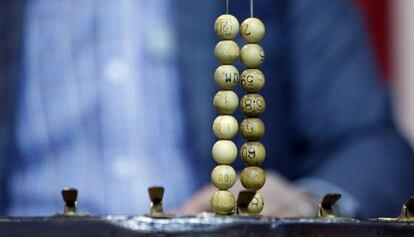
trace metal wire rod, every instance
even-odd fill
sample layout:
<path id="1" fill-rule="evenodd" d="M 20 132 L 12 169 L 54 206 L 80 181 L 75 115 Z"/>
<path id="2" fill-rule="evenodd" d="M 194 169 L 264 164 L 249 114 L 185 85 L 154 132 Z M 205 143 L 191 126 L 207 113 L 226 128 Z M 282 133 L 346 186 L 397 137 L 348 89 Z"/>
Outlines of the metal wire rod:
<path id="1" fill-rule="evenodd" d="M 229 14 L 229 0 L 226 0 L 225 10 L 226 14 Z"/>
<path id="2" fill-rule="evenodd" d="M 253 19 L 254 15 L 254 0 L 250 0 L 250 15 Z"/>

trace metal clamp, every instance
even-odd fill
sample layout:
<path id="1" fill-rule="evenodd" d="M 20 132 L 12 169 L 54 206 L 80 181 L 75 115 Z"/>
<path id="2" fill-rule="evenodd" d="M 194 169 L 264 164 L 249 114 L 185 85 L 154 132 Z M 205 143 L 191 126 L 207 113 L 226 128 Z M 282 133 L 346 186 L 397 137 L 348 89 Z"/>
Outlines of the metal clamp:
<path id="1" fill-rule="evenodd" d="M 253 199 L 256 193 L 257 192 L 244 190 L 239 193 L 236 203 L 237 205 L 236 209 L 236 213 L 237 215 L 246 216 L 250 215 L 248 211 L 248 207 L 251 202 Z"/>
<path id="2" fill-rule="evenodd" d="M 402 209 L 402 211 L 400 215 L 398 217 L 394 218 L 378 217 L 380 218 L 373 219 L 374 221 L 391 222 L 414 222 L 414 196 L 412 196 L 403 204 Z"/>
<path id="3" fill-rule="evenodd" d="M 402 211 L 398 218 L 400 222 L 401 221 L 414 221 L 414 196 L 411 196 L 402 207 Z"/>
<path id="4" fill-rule="evenodd" d="M 174 215 L 170 213 L 164 213 L 163 209 L 163 205 L 162 203 L 164 192 L 164 188 L 159 186 L 154 186 L 156 187 L 152 187 L 148 188 L 148 191 L 151 202 L 150 213 L 145 215 L 154 218 L 170 218 L 174 217 Z"/>
<path id="5" fill-rule="evenodd" d="M 64 201 L 64 210 L 63 214 L 66 215 L 70 216 L 77 215 L 77 199 L 78 193 L 77 189 L 73 188 L 66 188 L 61 191 L 62 197 Z"/>
<path id="6" fill-rule="evenodd" d="M 339 217 L 334 208 L 334 206 L 342 196 L 341 194 L 334 193 L 332 194 L 327 194 L 323 197 L 318 209 L 318 214 L 317 214 L 319 218 L 328 219 L 347 219 L 349 218 Z"/>

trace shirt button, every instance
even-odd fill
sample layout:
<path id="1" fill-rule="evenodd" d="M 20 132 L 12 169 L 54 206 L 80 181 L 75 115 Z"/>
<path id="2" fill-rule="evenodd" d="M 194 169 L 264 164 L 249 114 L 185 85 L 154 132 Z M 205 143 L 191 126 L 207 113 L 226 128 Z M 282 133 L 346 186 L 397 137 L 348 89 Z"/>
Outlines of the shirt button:
<path id="1" fill-rule="evenodd" d="M 131 71 L 129 66 L 127 62 L 121 59 L 112 59 L 114 60 L 110 60 L 104 68 L 104 76 L 108 81 L 113 83 L 115 84 L 119 84 L 128 80 L 131 76 Z"/>

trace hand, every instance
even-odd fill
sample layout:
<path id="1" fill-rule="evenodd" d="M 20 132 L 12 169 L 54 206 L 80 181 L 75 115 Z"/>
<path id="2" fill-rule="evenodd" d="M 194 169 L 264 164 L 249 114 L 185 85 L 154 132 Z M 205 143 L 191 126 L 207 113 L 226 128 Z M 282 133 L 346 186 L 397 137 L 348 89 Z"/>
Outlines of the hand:
<path id="1" fill-rule="evenodd" d="M 286 218 L 291 217 L 312 217 L 316 215 L 318 200 L 298 187 L 297 187 L 273 171 L 266 171 L 266 182 L 264 186 L 260 191 L 264 198 L 265 205 L 261 215 L 268 216 L 273 216 Z M 181 215 L 187 215 L 194 214 L 205 211 L 210 211 L 210 199 L 212 195 L 216 190 L 216 188 L 210 184 L 203 188 L 188 201 L 177 213 Z M 244 189 L 238 180 L 232 189 L 230 189 L 236 196 L 239 192 Z"/>

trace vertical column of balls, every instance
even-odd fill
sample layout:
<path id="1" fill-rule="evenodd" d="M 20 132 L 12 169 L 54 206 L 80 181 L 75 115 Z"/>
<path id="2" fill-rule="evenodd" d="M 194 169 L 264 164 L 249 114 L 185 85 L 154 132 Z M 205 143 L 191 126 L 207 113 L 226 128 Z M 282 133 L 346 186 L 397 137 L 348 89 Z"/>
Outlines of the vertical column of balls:
<path id="1" fill-rule="evenodd" d="M 247 94 L 243 96 L 240 102 L 241 110 L 246 117 L 242 122 L 240 128 L 242 136 L 248 141 L 241 146 L 240 153 L 243 162 L 247 167 L 240 173 L 240 180 L 242 184 L 247 190 L 256 191 L 262 188 L 265 182 L 265 174 L 262 168 L 259 167 L 264 161 L 266 154 L 265 146 L 259 141 L 265 133 L 265 127 L 263 121 L 258 117 L 264 113 L 266 105 L 265 100 L 259 93 L 264 86 L 265 82 L 265 75 L 258 69 L 264 61 L 265 57 L 264 51 L 258 43 L 265 36 L 265 27 L 261 20 L 254 18 L 248 18 L 241 24 L 240 33 L 247 44 L 241 49 L 240 56 L 241 61 L 246 70 L 243 71 L 241 77 L 241 85 Z M 257 191 L 247 212 L 252 215 L 259 215 L 263 208 L 264 204 L 262 195 Z"/>
<path id="2" fill-rule="evenodd" d="M 212 170 L 211 177 L 212 184 L 218 189 L 213 195 L 211 199 L 211 207 L 214 213 L 221 215 L 228 215 L 234 213 L 235 203 L 235 196 L 228 190 L 232 187 L 236 181 L 237 177 L 236 172 L 230 164 L 235 161 L 238 153 L 236 145 L 232 140 L 238 132 L 238 121 L 231 115 L 238 109 L 239 103 L 239 99 L 236 93 L 232 90 L 239 82 L 239 72 L 233 65 L 239 57 L 239 46 L 232 40 L 238 35 L 239 29 L 239 22 L 233 15 L 226 14 L 219 16 L 215 23 L 215 30 L 216 34 L 220 39 L 214 50 L 215 56 L 221 65 L 216 70 L 214 74 L 214 79 L 216 84 L 220 89 L 214 97 L 213 104 L 220 115 L 213 121 L 213 132 L 218 139 L 212 149 L 212 156 L 218 165 Z"/>

